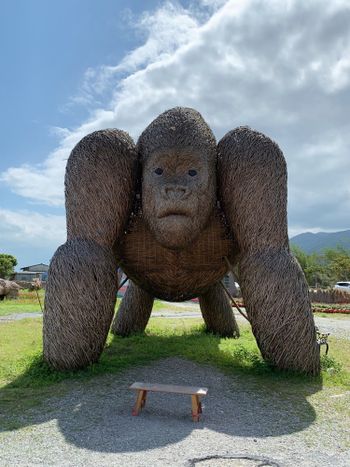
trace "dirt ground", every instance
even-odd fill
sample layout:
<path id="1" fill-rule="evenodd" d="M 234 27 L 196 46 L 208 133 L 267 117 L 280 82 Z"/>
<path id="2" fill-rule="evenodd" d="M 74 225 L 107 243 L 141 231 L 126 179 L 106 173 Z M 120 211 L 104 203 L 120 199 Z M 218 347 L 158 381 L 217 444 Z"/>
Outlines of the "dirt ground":
<path id="1" fill-rule="evenodd" d="M 99 466 L 197 466 L 201 467 L 240 466 L 349 466 L 350 454 L 349 433 L 350 423 L 346 413 L 334 412 L 332 407 L 339 402 L 348 407 L 350 403 L 350 392 L 329 389 L 323 390 L 314 384 L 301 392 L 289 394 L 273 388 L 265 389 L 259 383 L 258 378 L 250 382 L 242 376 L 230 377 L 211 367 L 176 358 L 168 358 L 142 368 L 134 368 L 118 376 L 110 375 L 95 378 L 86 382 L 62 383 L 63 396 L 50 398 L 40 407 L 33 408 L 17 421 L 18 430 L 0 432 L 0 466 L 20 465 Z M 130 415 L 136 394 L 127 387 L 135 381 L 141 381 L 196 385 L 209 387 L 208 396 L 203 399 L 203 416 L 199 423 L 192 422 L 189 396 L 154 393 L 149 394 L 146 407 L 137 418 Z"/>
<path id="2" fill-rule="evenodd" d="M 279 390 L 263 389 L 255 377 L 255 383 L 247 382 L 243 376 L 228 377 L 213 368 L 176 358 L 162 360 L 147 367 L 131 369 L 119 376 L 109 375 L 95 378 L 91 381 L 62 383 L 62 396 L 49 398 L 42 406 L 32 409 L 15 422 L 19 429 L 8 431 L 0 430 L 0 466 L 24 465 L 107 466 L 196 466 L 200 467 L 301 466 L 350 466 L 350 391 L 313 386 L 298 394 L 287 394 Z M 159 394 L 149 394 L 146 409 L 137 417 L 130 416 L 135 394 L 127 388 L 133 381 L 142 381 L 205 386 L 209 388 L 208 396 L 203 400 L 204 412 L 200 423 L 192 423 L 191 414 L 190 396 Z M 350 340 L 350 319 L 341 320 L 316 317 L 316 323 L 322 331 Z M 200 316 L 196 303 L 186 308 L 181 304 L 180 313 L 160 310 L 151 315 L 182 318 Z M 20 314 L 3 317 L 2 321 L 22 318 Z M 36 317 L 33 312 L 22 317 Z M 238 314 L 237 320 L 244 320 Z"/>

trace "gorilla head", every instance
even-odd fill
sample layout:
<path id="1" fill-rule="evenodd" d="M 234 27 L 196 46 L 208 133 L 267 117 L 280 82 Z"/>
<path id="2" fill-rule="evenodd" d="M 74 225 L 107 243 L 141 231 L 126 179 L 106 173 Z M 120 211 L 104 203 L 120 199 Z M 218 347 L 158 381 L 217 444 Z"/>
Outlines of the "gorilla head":
<path id="1" fill-rule="evenodd" d="M 142 167 L 142 209 L 145 220 L 159 243 L 165 247 L 173 249 L 181 249 L 189 245 L 202 231 L 209 219 L 216 201 L 216 144 L 214 136 L 209 127 L 197 111 L 187 108 L 175 108 L 161 114 L 144 130 L 138 141 L 138 151 L 141 157 Z"/>

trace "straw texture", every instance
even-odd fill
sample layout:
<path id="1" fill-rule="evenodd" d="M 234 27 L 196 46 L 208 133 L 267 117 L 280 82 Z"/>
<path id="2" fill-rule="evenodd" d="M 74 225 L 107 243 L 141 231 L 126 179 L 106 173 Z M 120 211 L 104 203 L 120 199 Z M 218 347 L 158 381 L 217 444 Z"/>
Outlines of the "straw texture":
<path id="1" fill-rule="evenodd" d="M 137 155 L 133 141 L 127 133 L 119 130 L 110 129 L 95 132 L 83 138 L 72 151 L 67 164 L 65 182 L 66 199 L 67 231 L 68 239 L 77 238 L 91 239 L 102 245 L 113 246 L 116 241 L 122 234 L 129 217 L 133 203 L 137 174 Z"/>
<path id="2" fill-rule="evenodd" d="M 211 216 L 216 203 L 216 142 L 211 130 L 197 111 L 186 108 L 175 108 L 163 113 L 152 122 L 140 136 L 137 146 L 142 163 L 142 207 L 145 223 L 156 240 L 164 247 L 172 249 L 184 249 L 196 240 L 206 226 Z"/>
<path id="3" fill-rule="evenodd" d="M 154 297 L 179 302 L 199 295 L 202 313 L 208 329 L 223 336 L 239 336 L 239 331 L 227 299 L 218 283 L 229 269 L 224 257 L 238 270 L 238 274 L 244 300 L 257 342 L 264 358 L 279 368 L 296 370 L 316 375 L 319 371 L 319 355 L 307 287 L 302 271 L 289 252 L 286 213 L 286 165 L 279 147 L 265 136 L 244 127 L 231 131 L 216 145 L 212 132 L 199 113 L 189 108 L 175 108 L 161 114 L 142 133 L 136 146 L 125 132 L 118 130 L 98 131 L 82 139 L 73 150 L 67 165 L 65 180 L 68 242 L 57 250 L 50 266 L 44 314 L 44 356 L 51 365 L 59 369 L 71 369 L 83 367 L 97 360 L 102 351 L 113 315 L 117 286 L 117 265 L 121 266 L 132 281 L 113 324 L 113 332 L 122 336 L 144 330 L 151 312 Z"/>
<path id="4" fill-rule="evenodd" d="M 139 287 L 129 279 L 129 285 L 123 298 L 113 322 L 111 330 L 114 334 L 122 336 L 127 336 L 133 333 L 144 332 L 151 314 L 154 300 L 154 297 Z"/>
<path id="5" fill-rule="evenodd" d="M 227 271 L 227 266 L 223 258 L 229 254 L 232 245 L 232 241 L 223 223 L 222 216 L 218 210 L 212 216 L 208 224 L 196 240 L 191 243 L 188 247 L 181 250 L 169 249 L 157 242 L 152 233 L 148 228 L 141 213 L 132 217 L 126 234 L 122 239 L 118 249 L 118 261 L 124 272 L 150 294 L 164 300 L 171 301 L 183 301 L 196 297 L 204 292 L 213 284 L 222 278 Z"/>
<path id="6" fill-rule="evenodd" d="M 239 279 L 244 301 L 254 334 L 262 354 L 265 359 L 281 369 L 290 369 L 317 375 L 320 369 L 319 350 L 316 341 L 315 329 L 306 281 L 300 267 L 289 251 L 287 229 L 286 209 L 287 201 L 287 177 L 284 157 L 277 145 L 265 136 L 246 127 L 240 127 L 224 136 L 218 145 L 218 176 L 220 198 L 227 220 L 239 249 Z"/>
<path id="7" fill-rule="evenodd" d="M 83 367 L 97 360 L 103 349 L 113 315 L 118 283 L 115 253 L 115 243 L 123 233 L 129 217 L 134 197 L 137 173 L 137 157 L 135 147 L 130 137 L 124 132 L 117 130 L 105 130 L 92 133 L 81 140 L 73 150 L 67 163 L 65 183 L 66 191 L 66 204 L 68 241 L 56 251 L 50 265 L 45 301 L 43 336 L 44 340 L 44 358 L 56 369 L 74 369 Z"/>
<path id="8" fill-rule="evenodd" d="M 50 264 L 49 273 L 49 279 L 46 291 L 44 319 L 44 356 L 47 362 L 57 369 L 61 370 L 81 368 L 97 361 L 103 349 L 113 316 L 117 289 L 117 270 L 115 266 L 115 258 L 111 249 L 103 247 L 92 241 L 79 239 L 68 241 L 57 250 Z"/>
<path id="9" fill-rule="evenodd" d="M 319 303 L 340 304 L 345 304 L 350 303 L 350 293 L 344 290 L 338 289 L 310 289 L 309 291 L 310 299 L 312 303 Z"/>
<path id="10" fill-rule="evenodd" d="M 199 296 L 200 307 L 206 326 L 207 331 L 225 337 L 239 337 L 239 329 L 232 310 L 232 307 L 225 292 L 218 282 L 209 288 L 207 292 Z"/>

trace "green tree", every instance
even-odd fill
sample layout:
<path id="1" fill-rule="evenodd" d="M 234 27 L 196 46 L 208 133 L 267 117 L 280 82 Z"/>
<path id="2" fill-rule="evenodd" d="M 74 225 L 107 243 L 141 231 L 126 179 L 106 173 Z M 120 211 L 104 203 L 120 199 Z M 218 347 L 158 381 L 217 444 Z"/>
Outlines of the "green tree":
<path id="1" fill-rule="evenodd" d="M 329 269 L 326 258 L 322 255 L 316 253 L 308 254 L 304 252 L 301 248 L 295 245 L 291 245 L 291 250 L 293 254 L 299 263 L 304 273 L 309 286 L 314 287 L 327 287 L 332 285 L 333 279 L 331 272 Z"/>
<path id="2" fill-rule="evenodd" d="M 336 248 L 330 248 L 326 249 L 320 254 L 315 253 L 309 254 L 305 253 L 302 249 L 294 245 L 291 245 L 291 251 L 299 263 L 304 273 L 309 286 L 327 287 L 332 286 L 339 281 L 346 281 L 350 280 L 350 250 L 340 246 Z"/>
<path id="3" fill-rule="evenodd" d="M 291 251 L 292 253 L 299 263 L 305 274 L 308 264 L 308 256 L 301 248 L 296 245 L 292 244 L 291 247 Z"/>
<path id="4" fill-rule="evenodd" d="M 12 274 L 14 273 L 14 268 L 17 264 L 17 259 L 13 256 L 8 254 L 4 254 L 0 253 L 0 278 L 7 278 Z"/>
<path id="5" fill-rule="evenodd" d="M 323 256 L 324 256 L 328 271 L 334 282 L 341 281 L 346 281 L 350 280 L 350 250 L 345 249 L 344 247 L 338 246 L 337 248 L 324 250 Z"/>

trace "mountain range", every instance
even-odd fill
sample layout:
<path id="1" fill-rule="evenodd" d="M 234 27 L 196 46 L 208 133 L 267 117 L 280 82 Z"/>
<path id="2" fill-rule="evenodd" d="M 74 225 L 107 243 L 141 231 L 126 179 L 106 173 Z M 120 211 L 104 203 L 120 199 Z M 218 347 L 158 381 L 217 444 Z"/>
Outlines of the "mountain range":
<path id="1" fill-rule="evenodd" d="M 327 233 L 325 232 L 314 233 L 308 232 L 300 234 L 295 236 L 290 239 L 290 244 L 295 245 L 302 249 L 305 252 L 309 254 L 312 253 L 317 253 L 321 252 L 324 248 L 336 248 L 337 246 L 341 246 L 347 249 L 350 249 L 350 230 L 345 230 L 343 231 Z"/>

